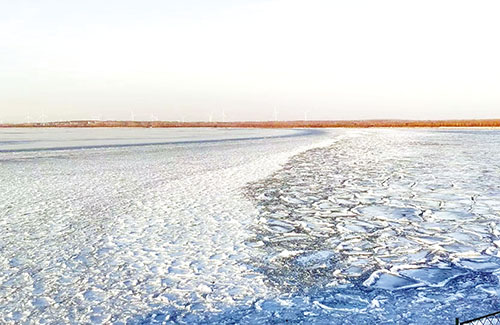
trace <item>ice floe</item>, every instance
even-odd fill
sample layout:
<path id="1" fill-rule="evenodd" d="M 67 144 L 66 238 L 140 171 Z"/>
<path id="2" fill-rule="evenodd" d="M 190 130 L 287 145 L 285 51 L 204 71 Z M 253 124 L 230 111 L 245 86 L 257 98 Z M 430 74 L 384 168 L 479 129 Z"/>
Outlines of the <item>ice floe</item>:
<path id="1" fill-rule="evenodd" d="M 500 230 L 497 225 L 499 216 L 500 152 L 496 149 L 500 144 L 500 132 L 487 133 L 482 131 L 464 136 L 460 133 L 433 131 L 401 131 L 386 130 L 359 132 L 327 147 L 313 149 L 293 157 L 284 168 L 263 181 L 251 184 L 247 189 L 251 197 L 258 198 L 261 193 L 266 193 L 266 200 L 254 200 L 261 214 L 281 218 L 301 233 L 291 242 L 273 240 L 278 234 L 270 228 L 254 227 L 255 236 L 265 244 L 259 248 L 266 254 L 288 250 L 299 249 L 314 258 L 314 251 L 328 259 L 328 263 L 310 263 L 324 267 L 313 274 L 309 264 L 297 263 L 297 256 L 284 257 L 268 268 L 262 268 L 272 281 L 282 286 L 287 291 L 303 292 L 315 288 L 334 288 L 349 284 L 371 290 L 386 290 L 393 295 L 397 292 L 411 292 L 430 293 L 420 302 L 447 303 L 461 299 L 472 303 L 485 292 L 492 293 L 497 280 Z M 448 296 L 435 291 L 453 287 L 457 294 Z M 472 285 L 481 286 L 481 291 L 471 290 Z M 468 147 L 468 153 L 455 149 Z M 282 198 L 293 198 L 294 201 L 284 202 Z M 466 291 L 475 291 L 468 299 Z M 478 153 L 485 150 L 488 156 Z M 301 276 L 303 281 L 293 281 Z"/>

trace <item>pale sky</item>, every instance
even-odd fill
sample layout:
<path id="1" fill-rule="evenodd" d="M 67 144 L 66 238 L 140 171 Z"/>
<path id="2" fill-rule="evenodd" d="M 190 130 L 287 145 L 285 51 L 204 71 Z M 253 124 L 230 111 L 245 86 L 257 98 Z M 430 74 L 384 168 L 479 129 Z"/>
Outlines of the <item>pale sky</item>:
<path id="1" fill-rule="evenodd" d="M 447 1 L 273 0 L 86 0 L 0 0 L 0 122 L 15 122 L 44 120 L 95 119 L 178 120 L 193 121 L 222 120 L 223 111 L 227 120 L 271 120 L 275 118 L 275 108 L 279 120 L 311 119 L 356 119 L 389 118 L 407 119 L 500 118 L 500 1 Z"/>

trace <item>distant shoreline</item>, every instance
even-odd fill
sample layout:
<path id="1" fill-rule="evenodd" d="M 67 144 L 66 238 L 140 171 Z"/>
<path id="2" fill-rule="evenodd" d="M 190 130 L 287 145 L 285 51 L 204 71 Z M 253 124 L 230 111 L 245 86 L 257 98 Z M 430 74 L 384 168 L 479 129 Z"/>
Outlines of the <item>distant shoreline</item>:
<path id="1" fill-rule="evenodd" d="M 90 120 L 47 122 L 0 124 L 0 128 L 73 128 L 124 127 L 128 128 L 132 127 L 139 128 L 426 128 L 449 127 L 500 127 L 500 119 L 478 119 L 476 120 L 353 120 L 311 121 L 267 121 L 257 122 L 253 121 L 243 122 L 183 122 L 161 121 L 106 121 Z"/>

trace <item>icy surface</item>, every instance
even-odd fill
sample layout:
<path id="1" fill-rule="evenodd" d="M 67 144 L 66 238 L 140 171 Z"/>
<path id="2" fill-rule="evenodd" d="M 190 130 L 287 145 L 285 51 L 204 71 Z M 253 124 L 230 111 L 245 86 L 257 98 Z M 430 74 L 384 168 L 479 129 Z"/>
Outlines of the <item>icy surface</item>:
<path id="1" fill-rule="evenodd" d="M 453 323 L 455 316 L 465 319 L 500 310 L 500 223 L 500 131 L 488 130 L 111 130 L 10 130 L 0 130 L 0 323 L 81 323 L 104 324 L 195 323 L 336 323 L 359 324 L 389 323 L 420 324 Z"/>
<path id="2" fill-rule="evenodd" d="M 41 130 L 40 140 L 35 130 L 0 130 L 3 142 L 29 138 L 30 142 L 17 146 L 0 144 L 0 149 L 10 150 L 0 154 L 0 322 L 65 323 L 139 323 L 156 309 L 173 308 L 182 317 L 189 313 L 215 311 L 237 304 L 243 304 L 257 296 L 265 296 L 268 289 L 263 283 L 264 276 L 249 269 L 243 262 L 248 254 L 244 240 L 248 235 L 247 225 L 255 219 L 256 211 L 252 203 L 244 199 L 242 189 L 246 183 L 267 176 L 294 154 L 327 139 L 321 132 L 304 130 L 73 130 Z"/>
<path id="3" fill-rule="evenodd" d="M 364 322 L 428 323 L 453 322 L 454 317 L 471 318 L 500 309 L 498 274 L 500 274 L 500 130 L 354 130 L 346 132 L 341 140 L 328 147 L 313 149 L 295 156 L 280 170 L 270 177 L 248 186 L 248 196 L 254 199 L 259 210 L 259 218 L 253 227 L 255 235 L 250 241 L 262 243 L 252 256 L 255 267 L 268 276 L 270 284 L 284 292 L 294 292 L 293 299 L 329 299 L 340 291 L 355 301 L 367 300 L 365 305 L 339 311 L 336 304 L 321 303 L 334 308 L 327 312 L 329 318 L 294 315 L 305 322 L 327 320 L 357 323 Z M 369 297 L 376 297 L 376 302 L 370 302 Z M 281 252 L 297 252 L 282 256 Z M 300 308 L 301 302 L 291 308 Z M 275 225 L 284 224 L 278 230 Z M 348 314 L 349 320 L 341 320 Z"/>

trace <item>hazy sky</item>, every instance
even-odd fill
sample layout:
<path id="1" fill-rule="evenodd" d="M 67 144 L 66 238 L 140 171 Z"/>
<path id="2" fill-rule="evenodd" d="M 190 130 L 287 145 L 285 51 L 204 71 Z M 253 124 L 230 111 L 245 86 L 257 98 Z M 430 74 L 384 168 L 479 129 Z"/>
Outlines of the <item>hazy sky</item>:
<path id="1" fill-rule="evenodd" d="M 240 0 L 134 0 L 31 0 L 0 0 L 0 120 L 7 122 L 101 118 L 105 119 L 168 120 L 221 120 L 223 110 L 227 120 L 274 120 L 275 108 L 279 119 L 354 119 L 379 118 L 479 118 L 500 117 L 500 1 L 420 1 Z"/>

